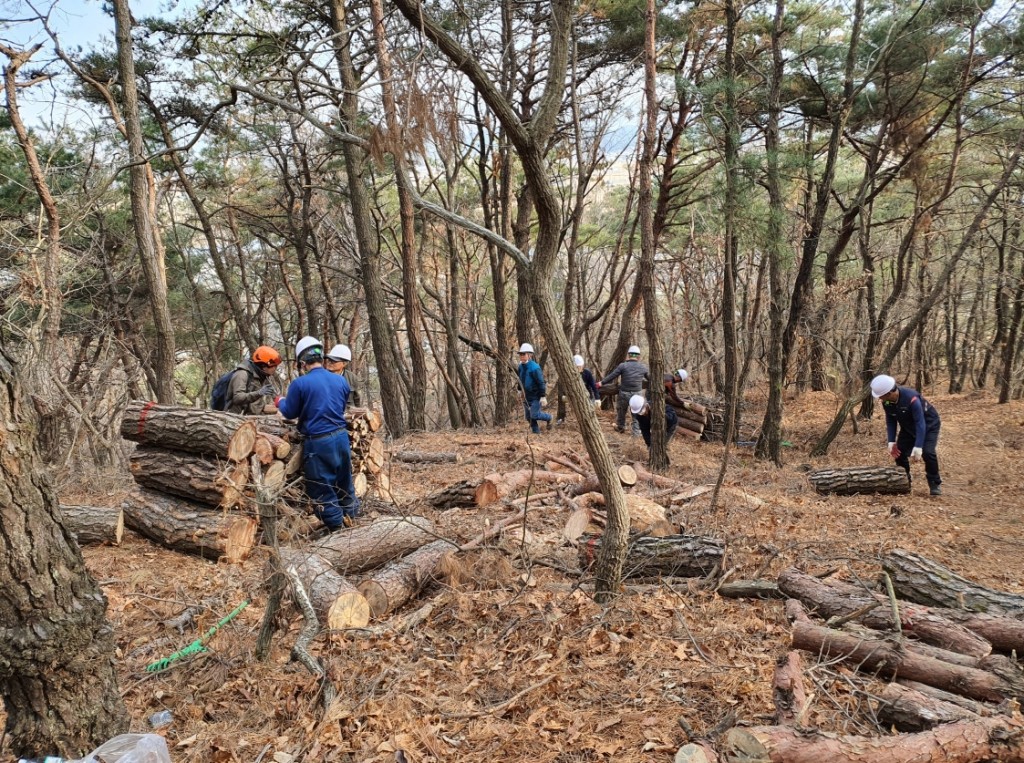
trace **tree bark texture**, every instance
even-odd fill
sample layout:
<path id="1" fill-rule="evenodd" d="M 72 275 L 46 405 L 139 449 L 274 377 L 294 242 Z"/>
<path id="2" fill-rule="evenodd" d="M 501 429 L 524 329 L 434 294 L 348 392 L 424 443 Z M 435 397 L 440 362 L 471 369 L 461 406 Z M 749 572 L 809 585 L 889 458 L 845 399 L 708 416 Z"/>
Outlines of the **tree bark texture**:
<path id="1" fill-rule="evenodd" d="M 699 536 L 677 535 L 658 538 L 639 536 L 632 537 L 627 545 L 622 574 L 624 578 L 665 576 L 680 577 L 703 577 L 720 565 L 724 555 L 724 543 L 718 540 Z M 590 568 L 596 558 L 598 537 L 582 538 L 578 551 L 582 569 Z"/>
<path id="2" fill-rule="evenodd" d="M 405 463 L 458 463 L 462 460 L 459 452 L 426 452 L 403 450 L 392 454 L 393 460 Z"/>
<path id="3" fill-rule="evenodd" d="M 80 546 L 95 544 L 119 545 L 123 536 L 124 524 L 123 510 L 119 508 L 61 504 L 60 509 L 64 526 L 70 530 Z"/>
<path id="4" fill-rule="evenodd" d="M 879 706 L 877 712 L 880 721 L 903 732 L 916 732 L 926 730 L 942 724 L 973 719 L 978 719 L 978 715 L 956 704 L 936 699 L 898 683 L 890 683 L 878 694 Z"/>
<path id="5" fill-rule="evenodd" d="M 242 516 L 177 499 L 150 490 L 141 490 L 128 496 L 122 504 L 126 526 L 166 548 L 216 561 L 222 556 L 227 563 L 237 563 L 247 558 L 254 547 L 258 522 L 252 517 Z"/>
<path id="6" fill-rule="evenodd" d="M 775 719 L 777 724 L 802 726 L 804 715 L 808 707 L 808 699 L 802 677 L 803 668 L 800 653 L 796 651 L 790 651 L 777 661 L 773 674 L 772 691 L 776 712 Z"/>
<path id="7" fill-rule="evenodd" d="M 4 449 L 0 464 L 0 696 L 6 714 L 3 741 L 10 755 L 32 758 L 55 754 L 77 758 L 109 738 L 127 730 L 128 718 L 118 687 L 113 661 L 115 645 L 111 628 L 105 618 L 106 598 L 89 574 L 70 530 L 64 527 L 54 491 L 39 462 L 35 447 L 36 419 L 32 407 L 23 404 L 14 364 L 0 347 L 0 440 Z"/>
<path id="8" fill-rule="evenodd" d="M 917 603 L 992 615 L 1009 615 L 1020 618 L 1024 615 L 1024 595 L 1002 592 L 984 587 L 965 578 L 940 564 L 906 550 L 898 549 L 885 555 L 882 562 L 883 568 L 890 576 L 899 595 Z"/>
<path id="9" fill-rule="evenodd" d="M 437 538 L 433 523 L 424 517 L 410 516 L 406 517 L 379 519 L 372 523 L 347 530 L 335 532 L 309 546 L 309 550 L 324 558 L 340 573 L 350 575 L 377 568 Z"/>
<path id="10" fill-rule="evenodd" d="M 853 495 L 858 494 L 907 494 L 911 492 L 910 481 L 904 469 L 897 467 L 852 467 L 850 468 L 820 469 L 810 473 L 809 478 L 816 491 L 823 494 Z"/>
<path id="11" fill-rule="evenodd" d="M 797 599 L 824 618 L 843 617 L 862 609 L 874 602 L 878 605 L 855 620 L 870 628 L 890 632 L 895 630 L 894 616 L 888 598 L 870 593 L 846 583 L 828 583 L 793 568 L 788 568 L 779 575 L 779 588 L 785 595 Z M 902 634 L 942 648 L 979 658 L 991 654 L 992 646 L 988 641 L 969 629 L 922 607 L 904 603 L 898 605 Z"/>
<path id="12" fill-rule="evenodd" d="M 240 415 L 178 406 L 166 406 L 144 401 L 132 401 L 125 409 L 121 425 L 121 437 L 143 444 L 236 461 L 244 461 L 253 450 L 258 433 L 256 423 Z"/>
<path id="13" fill-rule="evenodd" d="M 129 466 L 136 483 L 166 494 L 178 496 L 211 506 L 229 509 L 239 504 L 243 497 L 243 492 L 249 480 L 249 465 L 245 462 L 231 463 L 156 447 L 140 446 L 131 454 Z M 281 468 L 278 482 L 283 481 L 283 464 L 275 462 Z"/>
<path id="14" fill-rule="evenodd" d="M 444 557 L 455 552 L 457 547 L 447 540 L 440 540 L 425 545 L 403 558 L 391 563 L 358 586 L 359 591 L 365 596 L 374 617 L 380 617 L 395 610 L 414 597 L 428 583 L 433 579 L 434 572 Z"/>
<path id="15" fill-rule="evenodd" d="M 294 568 L 298 574 L 319 618 L 327 628 L 334 630 L 365 627 L 369 623 L 370 609 L 365 597 L 339 573 L 333 569 L 329 561 L 320 555 L 305 550 L 280 549 L 281 569 Z"/>

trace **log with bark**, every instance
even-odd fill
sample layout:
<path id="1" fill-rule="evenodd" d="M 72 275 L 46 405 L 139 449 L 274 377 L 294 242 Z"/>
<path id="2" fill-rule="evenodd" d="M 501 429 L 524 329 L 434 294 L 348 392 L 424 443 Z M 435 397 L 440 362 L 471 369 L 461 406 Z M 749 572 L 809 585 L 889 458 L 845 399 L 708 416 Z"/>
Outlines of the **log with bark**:
<path id="1" fill-rule="evenodd" d="M 902 732 L 917 732 L 932 728 L 941 724 L 979 718 L 977 714 L 957 704 L 937 699 L 898 683 L 889 683 L 877 696 L 879 703 L 877 711 L 878 719 Z"/>
<path id="2" fill-rule="evenodd" d="M 665 508 L 651 500 L 638 495 L 627 493 L 624 497 L 630 522 L 629 531 L 636 534 L 647 534 L 660 537 L 673 535 L 677 529 L 668 521 Z M 605 526 L 605 515 L 597 509 L 605 505 L 605 500 L 603 495 L 599 493 L 592 493 L 579 497 L 578 506 L 591 512 L 591 519 L 601 526 Z"/>
<path id="3" fill-rule="evenodd" d="M 369 524 L 333 533 L 311 544 L 310 549 L 330 562 L 332 567 L 343 574 L 350 575 L 377 568 L 437 538 L 434 523 L 424 517 L 410 516 L 379 519 Z"/>
<path id="4" fill-rule="evenodd" d="M 123 536 L 124 524 L 123 509 L 116 507 L 98 507 L 94 506 L 61 504 L 60 510 L 65 525 L 74 535 L 79 545 L 104 544 L 119 545 Z"/>
<path id="5" fill-rule="evenodd" d="M 365 596 L 374 617 L 380 617 L 396 609 L 417 595 L 420 590 L 434 578 L 434 572 L 443 559 L 457 551 L 457 546 L 446 540 L 439 540 L 425 545 L 403 558 L 390 563 L 371 578 L 362 582 L 357 588 Z"/>
<path id="6" fill-rule="evenodd" d="M 369 623 L 370 609 L 367 601 L 358 589 L 337 572 L 325 558 L 309 551 L 293 549 L 280 549 L 281 568 L 293 567 L 299 575 L 319 618 L 332 630 L 364 627 Z"/>
<path id="7" fill-rule="evenodd" d="M 457 452 L 428 452 L 404 450 L 392 453 L 392 459 L 404 463 L 460 463 L 461 459 L 461 455 Z"/>
<path id="8" fill-rule="evenodd" d="M 721 565 L 724 554 L 724 543 L 716 539 L 691 535 L 677 535 L 658 538 L 643 536 L 634 536 L 628 541 L 622 574 L 624 578 L 668 576 L 677 577 L 704 577 Z M 596 560 L 601 536 L 585 536 L 581 540 L 578 551 L 581 569 L 587 570 Z"/>
<path id="9" fill-rule="evenodd" d="M 905 470 L 899 467 L 877 467 L 866 466 L 860 467 L 819 469 L 810 473 L 809 478 L 815 490 L 822 494 L 852 495 L 859 494 L 908 494 L 911 490 L 909 478 Z"/>
<path id="10" fill-rule="evenodd" d="M 777 661 L 774 669 L 772 686 L 773 700 L 776 710 L 775 723 L 803 726 L 806 712 L 810 707 L 803 681 L 803 667 L 799 652 L 790 651 Z"/>
<path id="11" fill-rule="evenodd" d="M 258 523 L 256 518 L 229 513 L 168 496 L 151 490 L 140 490 L 127 496 L 121 505 L 127 527 L 157 543 L 175 551 L 214 560 L 222 558 L 229 563 L 237 563 L 247 558 L 255 545 Z"/>
<path id="12" fill-rule="evenodd" d="M 232 508 L 241 502 L 249 476 L 249 464 L 244 460 L 236 463 L 188 453 L 151 446 L 138 446 L 131 455 L 129 465 L 131 473 L 138 484 L 170 495 L 179 496 L 193 501 L 223 508 Z"/>
<path id="13" fill-rule="evenodd" d="M 121 436 L 125 439 L 153 446 L 236 461 L 244 461 L 252 451 L 257 435 L 256 423 L 240 415 L 178 406 L 168 406 L 142 401 L 132 401 L 126 406 L 121 423 Z"/>
<path id="14" fill-rule="evenodd" d="M 1024 595 L 1004 592 L 984 587 L 967 579 L 938 563 L 908 551 L 898 549 L 885 555 L 882 564 L 883 568 L 891 577 L 896 591 L 902 597 L 921 604 L 995 615 L 1010 615 L 1017 618 L 1024 617 Z"/>
<path id="15" fill-rule="evenodd" d="M 436 509 L 477 508 L 489 505 L 533 484 L 539 490 L 540 486 L 553 485 L 570 485 L 582 481 L 582 477 L 575 473 L 556 472 L 541 470 L 525 469 L 511 472 L 490 474 L 481 479 L 461 481 L 445 487 L 429 495 L 425 500 L 428 505 Z"/>
<path id="16" fill-rule="evenodd" d="M 870 628 L 887 631 L 895 631 L 895 621 L 889 599 L 863 590 L 849 584 L 834 581 L 826 582 L 793 568 L 787 568 L 779 576 L 779 589 L 789 597 L 797 599 L 824 618 L 842 618 L 865 609 L 855 620 Z M 969 629 L 920 606 L 902 603 L 898 607 L 902 634 L 946 649 L 975 657 L 984 657 L 992 652 L 992 644 Z"/>

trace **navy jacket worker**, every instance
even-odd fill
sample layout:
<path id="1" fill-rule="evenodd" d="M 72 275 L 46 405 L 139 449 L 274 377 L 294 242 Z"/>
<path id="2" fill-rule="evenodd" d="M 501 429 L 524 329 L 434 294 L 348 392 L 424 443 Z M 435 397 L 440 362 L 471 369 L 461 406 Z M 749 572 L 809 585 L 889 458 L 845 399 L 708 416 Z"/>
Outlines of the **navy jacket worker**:
<path id="1" fill-rule="evenodd" d="M 941 426 L 939 413 L 920 393 L 911 388 L 897 385 L 893 377 L 886 375 L 878 375 L 871 381 L 871 389 L 873 397 L 882 401 L 887 427 L 887 449 L 897 464 L 905 469 L 910 478 L 910 460 L 923 460 L 931 496 L 941 495 L 941 480 L 936 450 Z"/>
<path id="2" fill-rule="evenodd" d="M 327 371 L 323 366 L 324 352 L 322 344 L 313 337 L 303 337 L 296 346 L 296 357 L 303 375 L 290 384 L 287 395 L 278 402 L 279 411 L 284 418 L 297 420 L 299 432 L 304 435 L 303 448 L 305 491 L 314 502 L 316 514 L 331 531 L 351 525 L 358 511 L 358 502 L 354 495 L 350 443 L 345 420 L 345 411 L 351 389 L 344 377 Z"/>

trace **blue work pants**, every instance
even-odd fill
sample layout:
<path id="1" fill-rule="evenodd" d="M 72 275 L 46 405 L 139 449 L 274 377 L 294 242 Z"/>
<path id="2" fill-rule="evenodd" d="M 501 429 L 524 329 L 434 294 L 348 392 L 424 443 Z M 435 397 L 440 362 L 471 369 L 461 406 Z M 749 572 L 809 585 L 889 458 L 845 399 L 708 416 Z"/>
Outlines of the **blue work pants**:
<path id="1" fill-rule="evenodd" d="M 538 398 L 537 400 L 524 400 L 524 411 L 526 420 L 530 425 L 532 433 L 537 434 L 541 432 L 537 421 L 551 422 L 552 416 L 541 411 L 541 403 Z"/>
<path id="2" fill-rule="evenodd" d="M 343 526 L 345 516 L 354 518 L 358 511 L 358 502 L 354 494 L 349 436 L 347 430 L 341 428 L 330 434 L 305 438 L 303 444 L 304 472 L 307 495 L 316 503 L 314 511 L 330 530 L 335 530 Z"/>

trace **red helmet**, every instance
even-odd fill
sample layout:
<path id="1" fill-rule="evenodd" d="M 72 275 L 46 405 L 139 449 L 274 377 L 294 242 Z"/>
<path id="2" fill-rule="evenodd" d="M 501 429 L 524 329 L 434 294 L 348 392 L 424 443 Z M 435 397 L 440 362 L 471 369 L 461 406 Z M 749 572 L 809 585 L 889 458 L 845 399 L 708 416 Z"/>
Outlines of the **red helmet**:
<path id="1" fill-rule="evenodd" d="M 267 346 L 259 346 L 252 354 L 251 359 L 254 364 L 265 367 L 269 369 L 275 369 L 282 361 L 280 354 L 274 348 Z"/>

